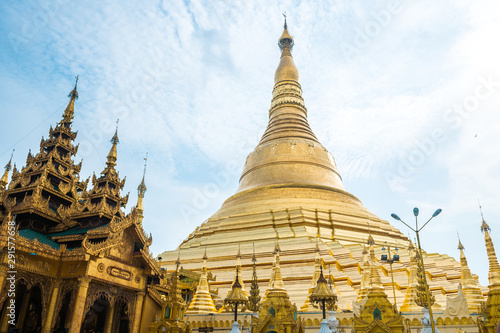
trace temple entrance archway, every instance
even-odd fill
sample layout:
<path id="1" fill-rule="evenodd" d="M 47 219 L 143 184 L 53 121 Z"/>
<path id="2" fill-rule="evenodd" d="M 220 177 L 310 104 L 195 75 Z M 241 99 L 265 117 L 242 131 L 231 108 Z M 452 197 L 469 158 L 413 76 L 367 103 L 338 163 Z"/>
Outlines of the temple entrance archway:
<path id="1" fill-rule="evenodd" d="M 106 321 L 106 317 L 110 315 L 110 304 L 108 300 L 104 297 L 98 297 L 87 312 L 82 323 L 81 328 L 81 333 L 104 333 Z"/>
<path id="2" fill-rule="evenodd" d="M 21 332 L 25 333 L 40 332 L 42 328 L 42 312 L 43 308 L 42 303 L 42 292 L 40 286 L 37 284 L 28 289 L 27 285 L 23 283 L 19 283 L 18 292 L 16 296 L 21 300 L 20 304 L 16 308 L 16 316 L 18 320 L 15 327 Z"/>

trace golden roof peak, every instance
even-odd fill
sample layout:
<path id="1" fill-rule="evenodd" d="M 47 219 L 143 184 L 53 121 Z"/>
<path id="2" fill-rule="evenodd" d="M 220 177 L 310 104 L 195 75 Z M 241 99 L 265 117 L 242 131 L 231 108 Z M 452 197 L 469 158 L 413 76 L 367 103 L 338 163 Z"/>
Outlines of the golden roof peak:
<path id="1" fill-rule="evenodd" d="M 79 77 L 79 75 L 75 76 L 75 85 L 73 89 L 68 95 L 69 98 L 70 96 L 70 101 L 67 106 L 63 114 L 63 118 L 62 123 L 71 123 L 72 120 L 74 115 L 74 102 L 79 98 L 77 90 L 77 85 Z"/>
<path id="2" fill-rule="evenodd" d="M 117 145 L 119 142 L 118 134 L 117 134 L 119 119 L 117 119 L 116 124 L 116 129 L 114 134 L 111 140 L 109 141 L 113 144 L 108 154 L 106 165 L 107 163 L 107 168 L 102 172 L 104 173 L 112 169 L 114 170 L 115 165 L 116 167 L 117 155 Z"/>
<path id="3" fill-rule="evenodd" d="M 286 18 L 285 19 L 284 31 L 279 39 L 278 45 L 281 51 L 281 58 L 280 63 L 276 71 L 275 76 L 275 83 L 283 81 L 294 81 L 298 83 L 299 78 L 299 74 L 297 68 L 294 63 L 291 51 L 293 49 L 294 43 L 293 37 L 290 35 L 287 29 Z"/>
<path id="4" fill-rule="evenodd" d="M 267 289 L 266 294 L 269 292 L 273 291 L 277 291 L 286 292 L 286 291 L 281 273 L 279 254 L 280 250 L 278 244 L 276 244 L 274 255 L 274 260 L 271 278 L 269 284 L 268 291 Z"/>
<path id="5" fill-rule="evenodd" d="M 457 249 L 462 250 L 464 250 L 465 249 L 461 242 L 459 235 L 458 237 L 458 245 Z M 458 231 L 457 234 L 458 236 Z"/>
<path id="6" fill-rule="evenodd" d="M 181 264 L 180 257 L 180 252 L 179 250 L 178 256 L 175 263 L 176 267 L 176 271 L 179 271 L 179 268 Z"/>
<path id="7" fill-rule="evenodd" d="M 144 198 L 144 195 L 147 190 L 147 188 L 145 184 L 145 177 L 147 164 L 148 152 L 146 152 L 146 156 L 144 159 L 144 167 L 142 180 L 139 186 L 138 187 L 138 194 L 139 198 Z"/>
<path id="8" fill-rule="evenodd" d="M 277 239 L 276 237 L 275 242 L 274 254 L 281 252 L 281 250 L 279 244 L 278 237 Z"/>
<path id="9" fill-rule="evenodd" d="M 11 155 L 11 156 L 8 163 L 7 163 L 5 167 L 5 171 L 3 175 L 0 179 L 0 189 L 4 189 L 5 187 L 8 183 L 8 176 L 10 169 L 11 171 L 12 164 L 11 164 L 14 151 L 16 150 L 14 148 L 11 154 Z"/>
<path id="10" fill-rule="evenodd" d="M 206 247 L 205 246 L 204 254 L 202 258 L 204 261 L 208 260 Z"/>
<path id="11" fill-rule="evenodd" d="M 367 244 L 370 245 L 374 245 L 375 243 L 375 242 L 372 236 L 371 231 L 370 233 L 367 240 Z"/>

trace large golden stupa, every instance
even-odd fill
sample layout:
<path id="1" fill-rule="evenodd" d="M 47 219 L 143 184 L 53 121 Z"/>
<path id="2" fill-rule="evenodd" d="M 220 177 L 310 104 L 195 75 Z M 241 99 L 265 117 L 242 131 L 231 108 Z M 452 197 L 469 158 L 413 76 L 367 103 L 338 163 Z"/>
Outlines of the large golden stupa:
<path id="1" fill-rule="evenodd" d="M 346 191 L 332 155 L 318 140 L 309 125 L 297 68 L 292 57 L 293 38 L 289 33 L 285 22 L 284 32 L 279 40 L 281 56 L 274 78 L 275 82 L 269 115 L 269 122 L 260 142 L 247 158 L 237 192 L 225 201 L 220 210 L 199 226 L 177 249 L 159 254 L 160 264 L 169 271 L 174 270 L 178 254 L 185 270 L 201 272 L 205 250 L 208 257 L 207 268 L 216 278 L 209 285 L 214 290 L 219 289 L 214 303 L 219 307 L 231 288 L 236 262 L 236 254 L 241 250 L 241 277 L 248 291 L 252 277 L 252 255 L 255 248 L 256 269 L 260 290 L 265 291 L 272 274 L 275 244 L 278 240 L 281 251 L 280 255 L 281 275 L 291 301 L 302 311 L 312 310 L 307 300 L 311 287 L 317 252 L 327 275 L 331 278 L 338 297 L 338 308 L 351 311 L 362 286 L 365 245 L 369 239 L 373 241 L 377 260 L 388 251 L 382 247 L 390 245 L 393 254 L 399 254 L 401 260 L 393 264 L 395 291 L 393 295 L 389 264 L 378 260 L 378 268 L 383 286 L 392 303 L 396 299 L 398 308 L 412 310 L 414 306 L 408 294 L 412 283 L 409 279 L 412 268 L 409 251 L 410 241 L 399 230 L 370 212 L 357 197 Z M 446 306 L 446 294 L 456 293 L 461 277 L 461 264 L 446 255 L 426 253 L 425 258 L 430 287 L 436 298 L 435 308 Z"/>

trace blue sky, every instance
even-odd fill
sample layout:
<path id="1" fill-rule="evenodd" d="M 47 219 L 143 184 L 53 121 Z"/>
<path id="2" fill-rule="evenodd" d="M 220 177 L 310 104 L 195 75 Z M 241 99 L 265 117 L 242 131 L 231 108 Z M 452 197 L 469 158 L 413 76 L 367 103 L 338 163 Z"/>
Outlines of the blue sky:
<path id="1" fill-rule="evenodd" d="M 275 68 L 279 60 L 277 41 L 282 31 L 282 12 L 287 12 L 290 33 L 295 37 L 294 59 L 301 76 L 300 80 L 313 131 L 335 157 L 347 189 L 360 198 L 366 207 L 385 220 L 394 212 L 410 222 L 414 205 L 420 207 L 424 219 L 440 206 L 444 212 L 422 231 L 423 247 L 429 252 L 446 253 L 458 259 L 456 234 L 459 230 L 473 273 L 478 274 L 483 285 L 487 285 L 487 263 L 477 199 L 481 200 L 485 217 L 491 228 L 493 240 L 500 245 L 500 152 L 500 112 L 500 49 L 498 45 L 500 5 L 495 1 L 292 1 L 156 1 L 144 2 L 107 0 L 80 2 L 59 0 L 0 2 L 0 108 L 2 112 L 0 163 L 7 163 L 13 147 L 16 165 L 23 165 L 29 148 L 37 152 L 40 138 L 48 135 L 48 127 L 59 121 L 76 75 L 80 75 L 79 93 L 74 124 L 80 148 L 76 161 L 83 159 L 82 179 L 102 171 L 117 117 L 119 121 L 118 168 L 122 177 L 127 176 L 125 192 L 131 191 L 130 207 L 135 203 L 146 150 L 149 154 L 144 228 L 153 234 L 153 254 L 174 248 L 235 192 L 246 155 L 254 148 L 266 128 Z M 408 230 L 394 220 L 389 221 L 407 234 Z"/>

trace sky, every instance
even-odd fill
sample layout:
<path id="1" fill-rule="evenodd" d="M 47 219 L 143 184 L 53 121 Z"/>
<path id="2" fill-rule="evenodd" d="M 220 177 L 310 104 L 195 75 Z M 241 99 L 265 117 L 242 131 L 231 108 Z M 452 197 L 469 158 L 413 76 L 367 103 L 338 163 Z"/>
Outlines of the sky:
<path id="1" fill-rule="evenodd" d="M 347 190 L 357 196 L 368 209 L 414 239 L 413 232 L 389 216 L 395 212 L 404 220 L 413 224 L 412 207 L 420 207 L 422 223 L 439 207 L 444 211 L 420 232 L 423 249 L 459 258 L 457 231 L 474 274 L 478 274 L 483 285 L 487 285 L 488 265 L 481 226 L 478 198 L 495 243 L 500 251 L 500 48 L 497 35 L 500 30 L 500 4 L 497 0 L 473 1 L 264 1 L 115 1 L 23 0 L 0 2 L 0 106 L 2 122 L 0 133 L 0 164 L 6 164 L 14 148 L 13 160 L 19 167 L 24 165 L 29 148 L 38 153 L 40 139 L 60 120 L 76 75 L 80 77 L 73 129 L 78 131 L 76 142 L 80 144 L 75 161 L 84 160 L 80 177 L 84 179 L 103 170 L 116 122 L 119 118 L 118 171 L 127 179 L 123 194 L 131 193 L 127 213 L 135 204 L 145 156 L 148 151 L 144 229 L 153 234 L 152 254 L 173 249 L 235 192 L 245 159 L 257 144 L 267 125 L 274 75 L 280 54 L 277 42 L 283 30 L 283 12 L 287 14 L 288 28 L 295 41 L 293 54 L 299 73 L 310 124 L 318 139 L 333 154 Z"/>

